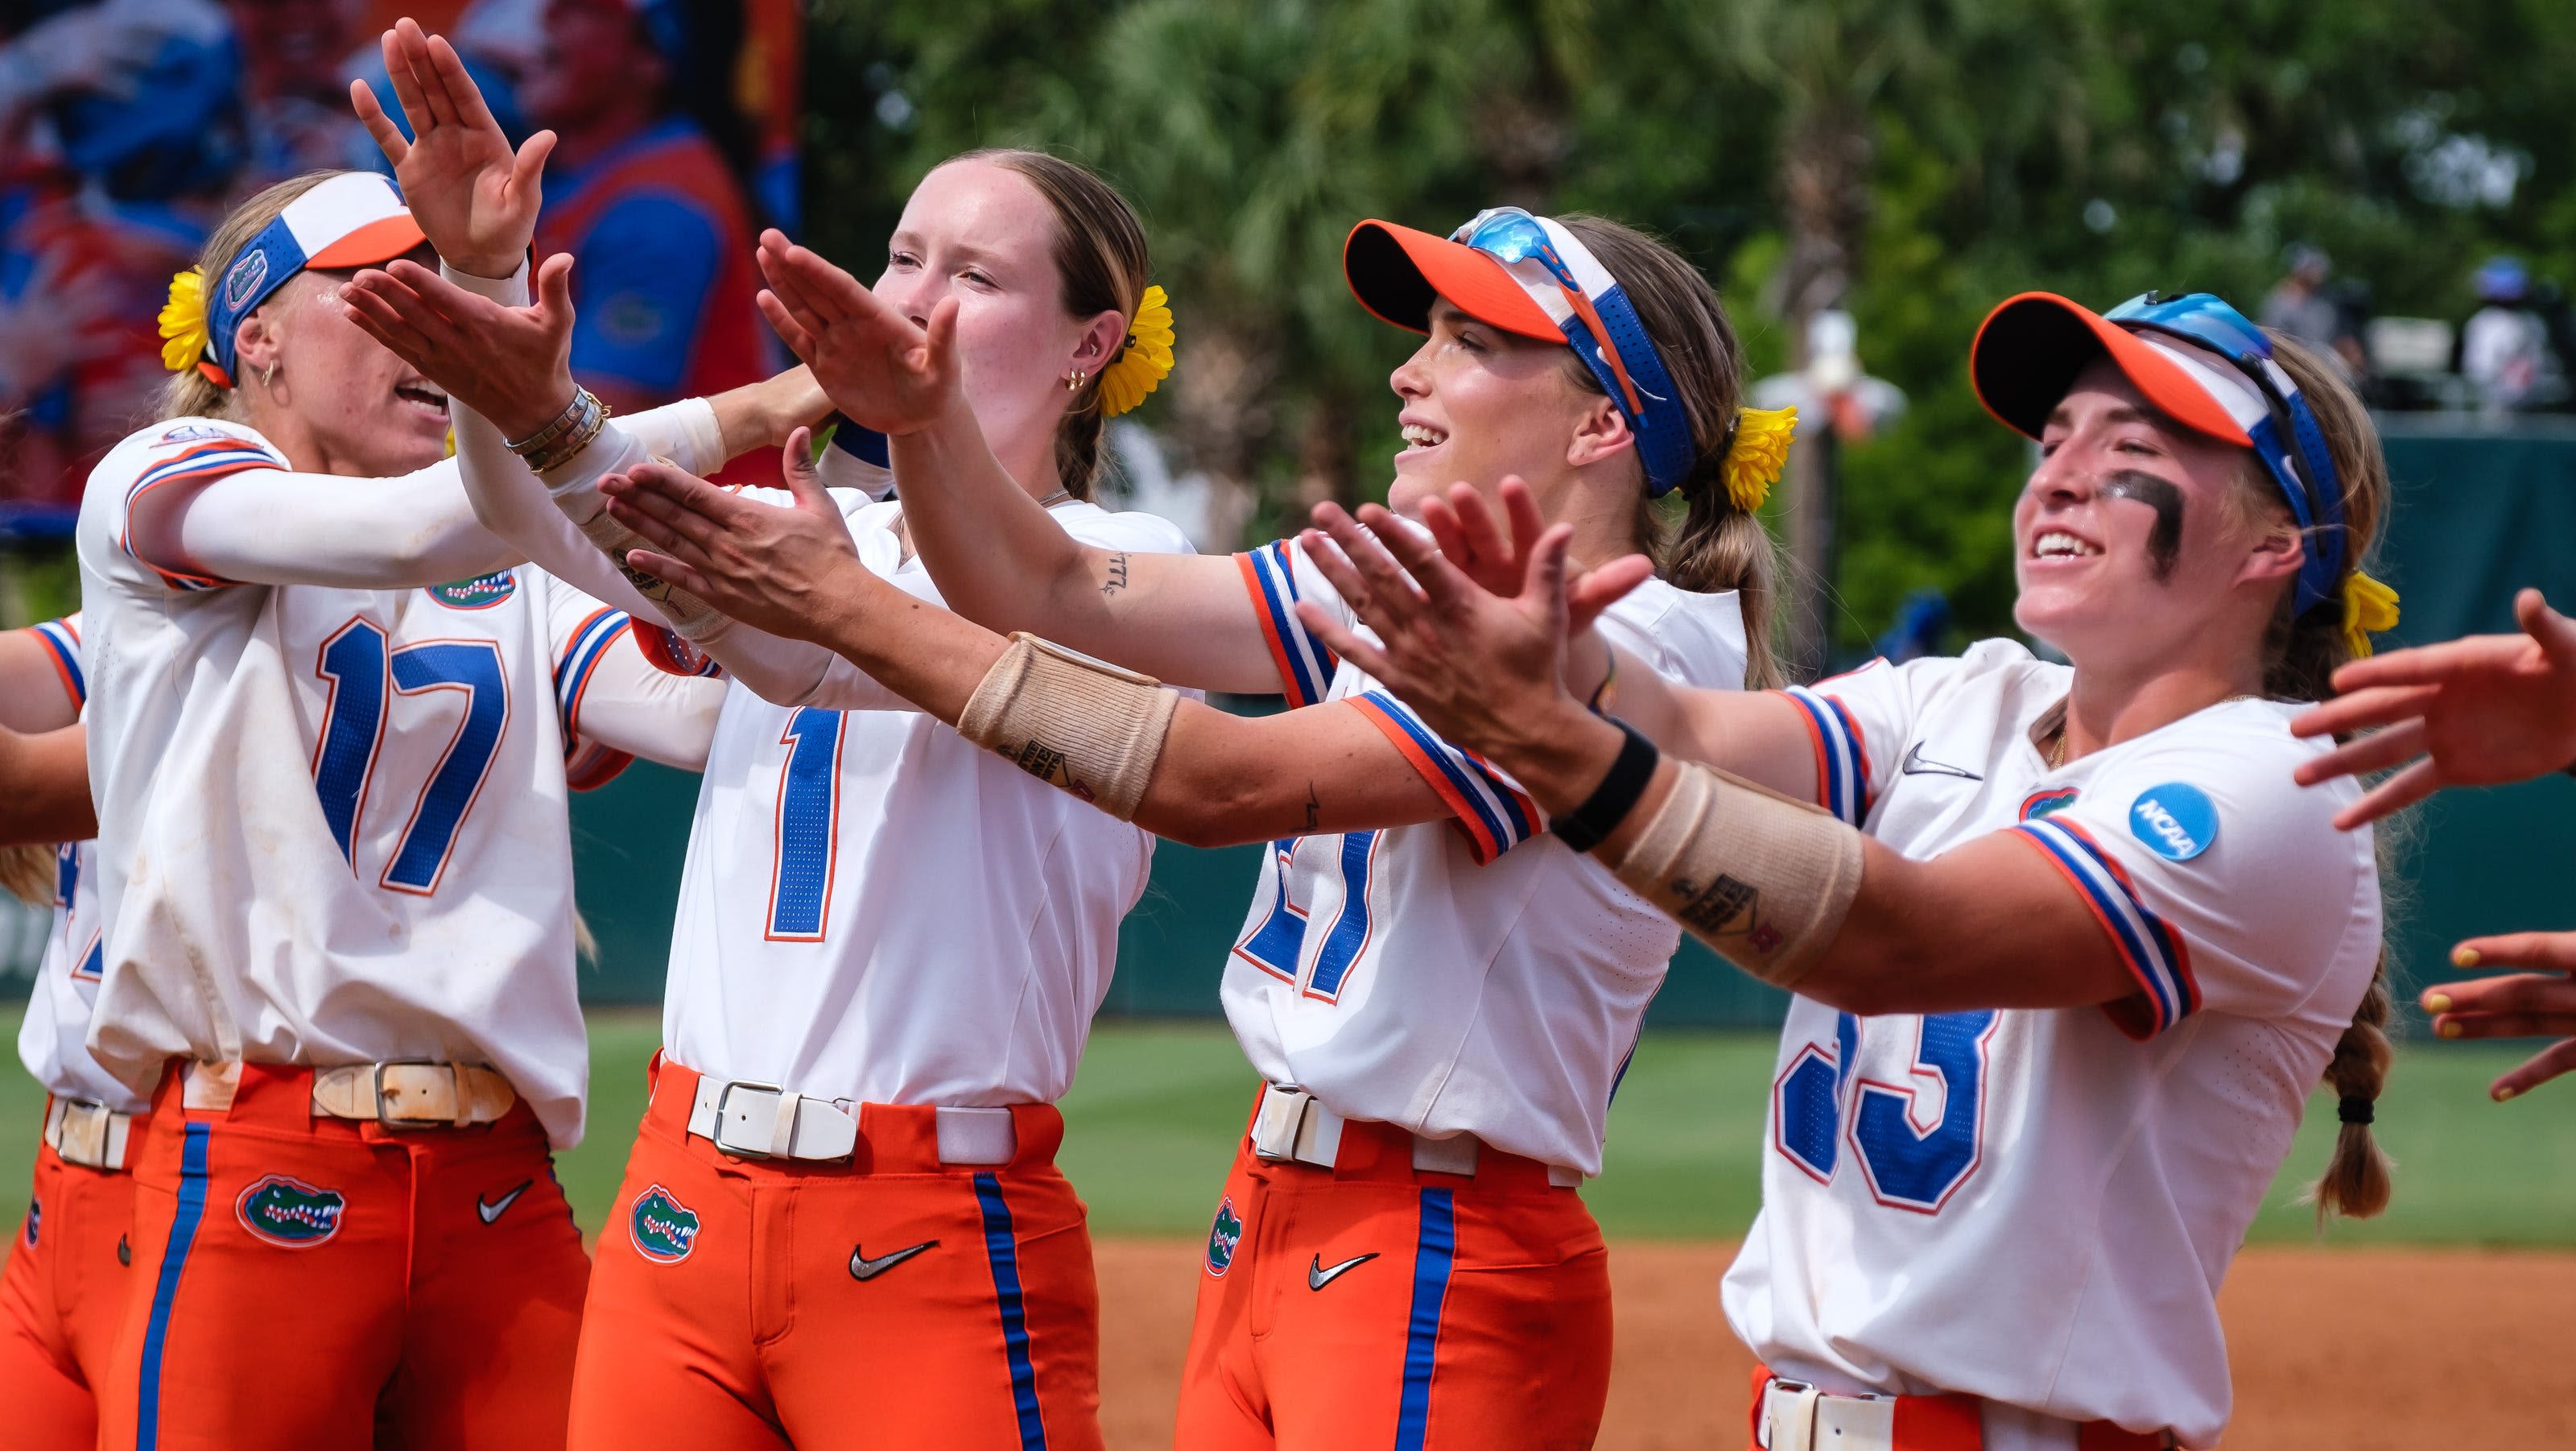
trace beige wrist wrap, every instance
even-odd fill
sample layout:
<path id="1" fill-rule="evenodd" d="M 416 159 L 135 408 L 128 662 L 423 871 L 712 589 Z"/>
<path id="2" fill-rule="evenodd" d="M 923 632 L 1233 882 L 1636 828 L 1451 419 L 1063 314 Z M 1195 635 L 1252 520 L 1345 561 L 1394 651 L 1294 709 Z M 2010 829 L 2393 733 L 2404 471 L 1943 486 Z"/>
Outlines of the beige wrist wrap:
<path id="1" fill-rule="evenodd" d="M 1013 633 L 1010 645 L 977 687 L 956 726 L 967 740 L 996 751 L 1033 774 L 1123 820 L 1133 820 L 1162 749 L 1179 697 L 1152 678 L 1092 660 L 1025 633 Z"/>
<path id="2" fill-rule="evenodd" d="M 1614 870 L 1616 876 L 1729 960 L 1755 978 L 1789 989 L 1804 977 L 1838 931 L 1858 888 L 1862 865 L 1861 834 L 1822 811 L 1698 763 L 1680 762 L 1675 788 Z"/>

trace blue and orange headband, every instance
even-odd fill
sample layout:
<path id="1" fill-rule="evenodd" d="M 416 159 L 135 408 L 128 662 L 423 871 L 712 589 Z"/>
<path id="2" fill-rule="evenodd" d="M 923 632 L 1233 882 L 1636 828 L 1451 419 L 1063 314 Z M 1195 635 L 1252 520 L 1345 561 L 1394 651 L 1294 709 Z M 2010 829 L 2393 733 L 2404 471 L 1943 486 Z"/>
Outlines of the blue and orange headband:
<path id="1" fill-rule="evenodd" d="M 194 268 L 175 275 L 159 323 L 165 366 L 175 373 L 194 367 L 219 386 L 232 387 L 238 372 L 235 348 L 239 322 L 300 271 L 314 268 L 343 269 L 382 264 L 423 245 L 426 238 L 390 180 L 373 172 L 347 172 L 332 176 L 288 202 L 280 214 L 237 252 L 214 287 Z"/>

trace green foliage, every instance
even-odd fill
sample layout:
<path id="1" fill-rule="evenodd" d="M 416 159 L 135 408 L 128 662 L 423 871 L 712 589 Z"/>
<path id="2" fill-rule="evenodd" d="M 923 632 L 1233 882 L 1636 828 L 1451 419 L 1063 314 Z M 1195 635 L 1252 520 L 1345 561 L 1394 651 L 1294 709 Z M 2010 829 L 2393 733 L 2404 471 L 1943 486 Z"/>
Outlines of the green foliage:
<path id="1" fill-rule="evenodd" d="M 1723 7 L 1669 0 L 1116 0 L 1077 8 L 1020 0 L 949 0 L 817 10 L 811 144 L 815 240 L 865 275 L 912 182 L 943 157 L 976 145 L 1033 144 L 1096 164 L 1140 206 L 1180 320 L 1182 367 L 1145 415 L 1196 464 L 1257 491 L 1256 527 L 1283 525 L 1313 496 L 1376 494 L 1395 428 L 1383 380 L 1409 343 L 1353 306 L 1338 274 L 1341 239 L 1364 216 L 1441 229 L 1496 201 L 1603 212 L 1666 233 L 1722 284 L 1758 366 L 1784 366 L 1781 279 L 1795 249 L 1784 180 L 1819 137 L 1857 137 L 1865 173 L 1850 224 L 1849 294 L 1867 367 L 1906 389 L 1913 408 L 1897 427 L 1845 451 L 1839 634 L 1846 649 L 1874 634 L 1913 587 L 1943 587 L 1967 633 L 2008 630 L 2012 586 L 2005 509 L 2027 467 L 2021 443 L 1985 417 L 1966 388 L 1964 349 L 1986 307 L 2015 291 L 2045 287 L 2101 305 L 2152 286 L 2213 288 L 2255 307 L 2293 241 L 2322 245 L 2384 312 L 2464 317 L 2468 274 L 2490 251 L 2522 252 L 2541 274 L 2576 279 L 2576 8 L 2543 0 L 2341 0 L 1740 0 Z"/>

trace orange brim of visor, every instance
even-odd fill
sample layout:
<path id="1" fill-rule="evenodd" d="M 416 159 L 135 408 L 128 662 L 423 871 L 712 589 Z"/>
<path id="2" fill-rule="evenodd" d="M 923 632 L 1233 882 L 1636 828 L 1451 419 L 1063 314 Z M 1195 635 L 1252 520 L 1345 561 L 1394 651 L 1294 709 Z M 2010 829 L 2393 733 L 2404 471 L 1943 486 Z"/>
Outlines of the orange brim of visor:
<path id="1" fill-rule="evenodd" d="M 1982 405 L 1999 421 L 2034 440 L 2040 437 L 2048 419 L 2088 365 L 2106 355 L 2150 404 L 2186 427 L 2228 443 L 2250 447 L 2251 439 L 2222 403 L 2176 361 L 2145 338 L 2064 297 L 2046 292 L 2027 292 L 2008 299 L 1989 312 L 1971 345 L 1971 382 Z"/>
<path id="2" fill-rule="evenodd" d="M 1472 248 L 1429 233 L 1370 218 L 1356 225 L 1345 241 L 1344 265 L 1347 284 L 1361 305 L 1384 322 L 1419 333 L 1428 333 L 1433 299 L 1444 298 L 1473 318 L 1511 333 L 1558 344 L 1566 342 L 1566 334 L 1496 259 Z"/>

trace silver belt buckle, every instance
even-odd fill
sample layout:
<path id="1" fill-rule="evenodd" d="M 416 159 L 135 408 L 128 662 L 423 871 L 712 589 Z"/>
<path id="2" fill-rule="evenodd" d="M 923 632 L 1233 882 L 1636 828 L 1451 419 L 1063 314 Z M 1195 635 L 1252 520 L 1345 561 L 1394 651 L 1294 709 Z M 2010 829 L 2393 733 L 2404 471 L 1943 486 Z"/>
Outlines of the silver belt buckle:
<path id="1" fill-rule="evenodd" d="M 737 1092 L 766 1096 L 767 1122 L 774 1125 L 777 1106 L 786 1095 L 778 1086 L 729 1081 L 720 1093 L 716 1109 L 716 1120 L 711 1140 L 722 1152 L 744 1159 L 767 1159 L 772 1157 L 770 1132 L 765 1131 L 757 1145 L 737 1143 L 727 1135 L 735 1120 L 729 1108 Z M 748 1121 L 750 1108 L 747 1104 L 744 1118 Z"/>

